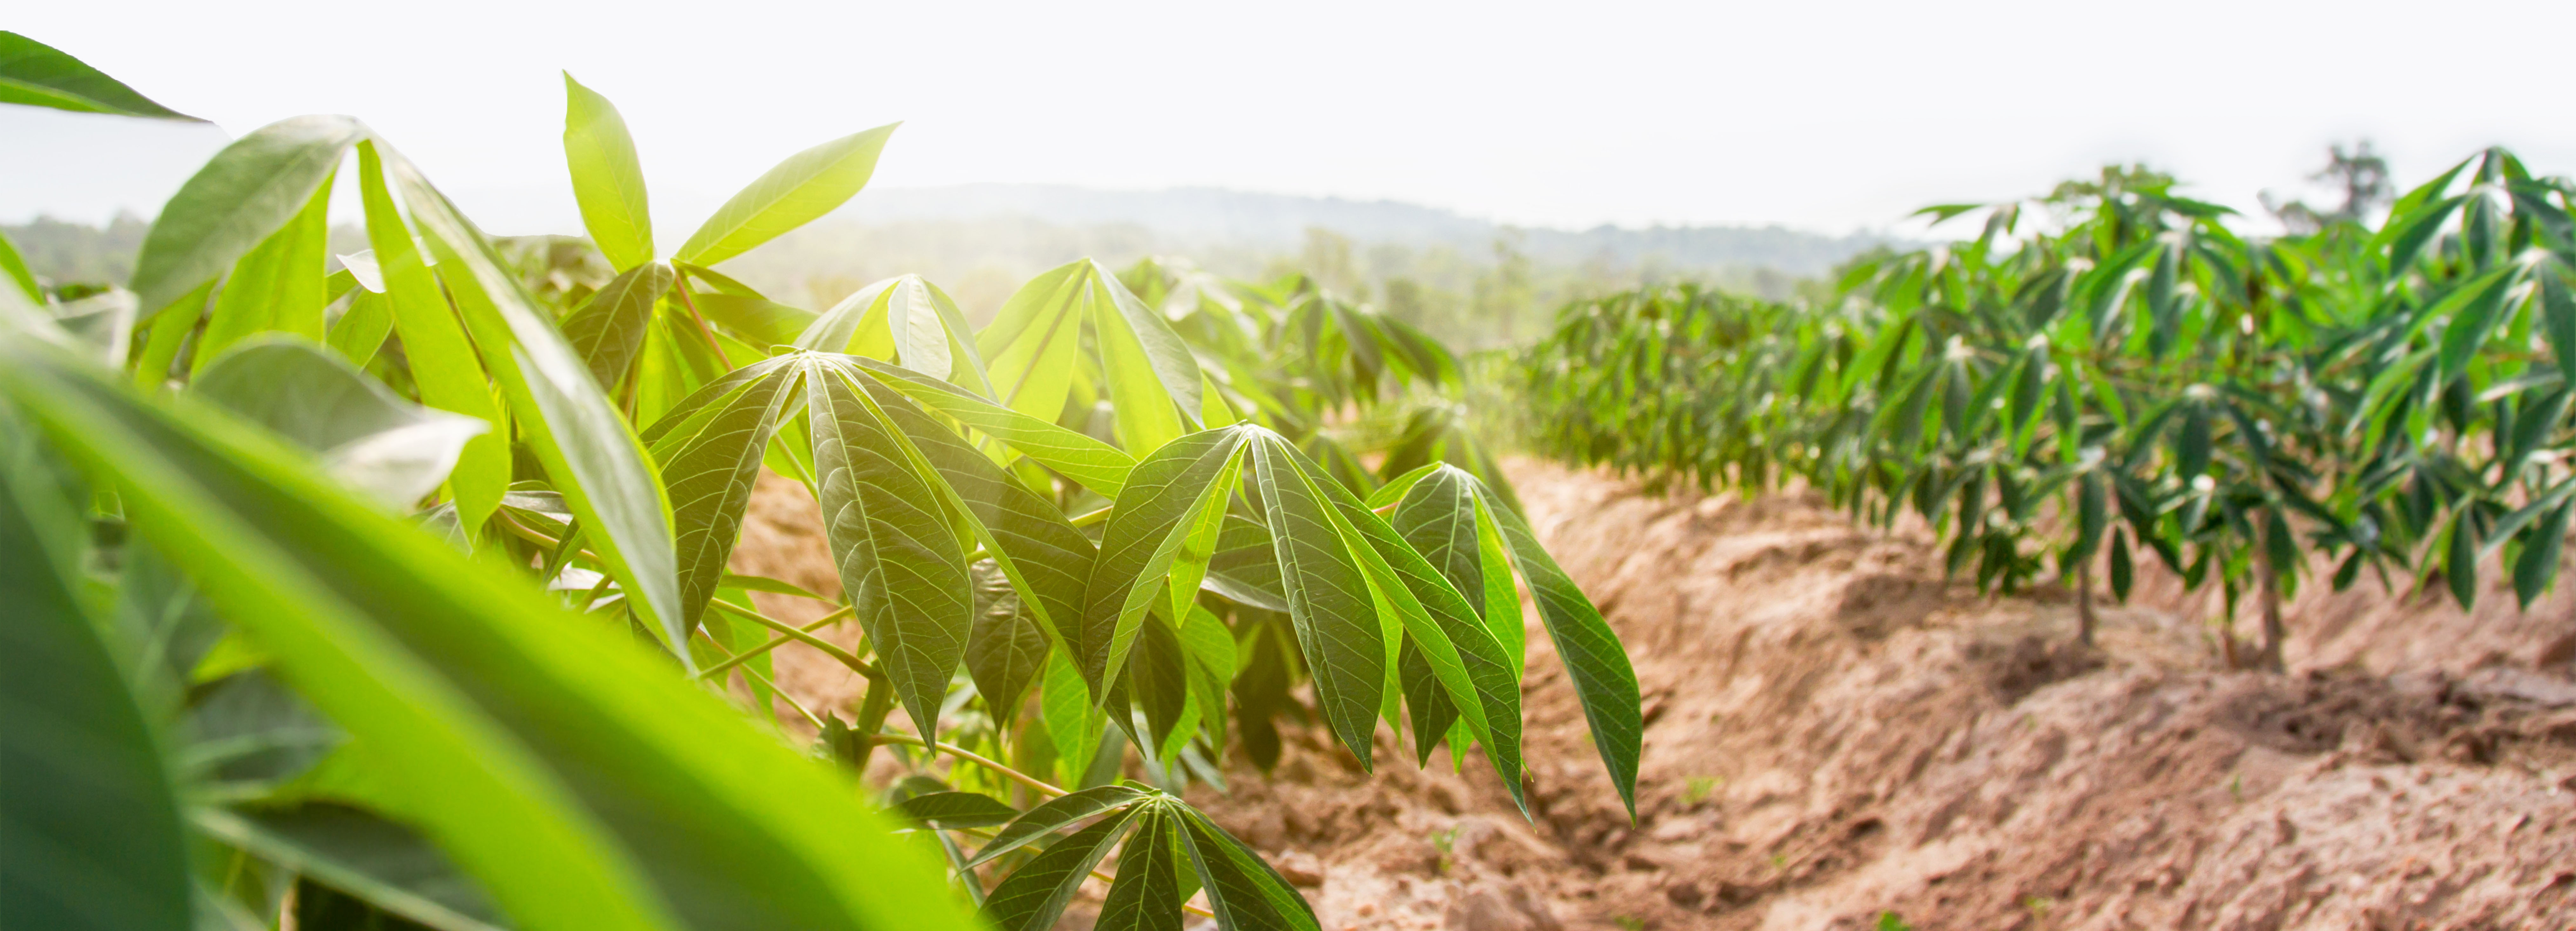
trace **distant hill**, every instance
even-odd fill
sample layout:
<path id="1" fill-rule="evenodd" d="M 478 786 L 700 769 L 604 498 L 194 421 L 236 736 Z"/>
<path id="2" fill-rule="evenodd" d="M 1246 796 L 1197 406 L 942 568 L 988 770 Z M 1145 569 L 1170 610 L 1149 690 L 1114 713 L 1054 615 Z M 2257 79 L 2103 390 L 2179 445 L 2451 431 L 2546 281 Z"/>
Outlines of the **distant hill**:
<path id="1" fill-rule="evenodd" d="M 1888 240 L 1875 234 L 1828 235 L 1775 226 L 1597 227 L 1585 231 L 1509 227 L 1437 208 L 1385 200 L 1366 201 L 1199 188 L 1129 191 L 1035 184 L 974 184 L 943 187 L 865 191 L 832 218 L 867 226 L 906 221 L 1023 218 L 1065 227 L 1135 226 L 1166 242 L 1199 243 L 1222 249 L 1289 250 L 1300 248 L 1310 227 L 1328 229 L 1360 244 L 1393 244 L 1419 248 L 1442 245 L 1465 251 L 1487 251 L 1498 237 L 1515 236 L 1518 250 L 1541 263 L 1573 265 L 1605 261 L 1623 265 L 1654 263 L 1677 269 L 1766 268 L 1800 277 L 1822 274 L 1840 261 Z"/>

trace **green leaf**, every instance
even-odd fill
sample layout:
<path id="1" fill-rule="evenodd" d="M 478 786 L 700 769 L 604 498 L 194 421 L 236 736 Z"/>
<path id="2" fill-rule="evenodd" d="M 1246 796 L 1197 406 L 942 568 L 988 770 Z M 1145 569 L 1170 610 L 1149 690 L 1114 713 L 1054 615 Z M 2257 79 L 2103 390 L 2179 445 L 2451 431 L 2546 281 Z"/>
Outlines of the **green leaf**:
<path id="1" fill-rule="evenodd" d="M 45 298 L 35 278 L 14 245 L 6 235 L 0 235 L 0 276 L 5 276 L 6 285 L 14 289 L 13 293 L 0 297 L 0 304 L 16 302 L 30 313 L 45 303 Z"/>
<path id="2" fill-rule="evenodd" d="M 194 354 L 199 369 L 224 349 L 248 337 L 271 330 L 291 333 L 316 341 L 322 340 L 328 204 L 331 184 L 328 176 L 302 211 L 236 264 L 219 294 Z"/>
<path id="3" fill-rule="evenodd" d="M 675 274 L 666 263 L 647 261 L 624 271 L 603 286 L 562 321 L 561 330 L 572 351 L 581 358 L 602 391 L 616 391 L 639 356 L 658 300 L 671 290 Z"/>
<path id="4" fill-rule="evenodd" d="M 2440 370 L 2444 378 L 2454 378 L 2466 372 L 2470 360 L 2489 339 L 2498 323 L 2508 296 L 2518 276 L 2509 274 L 2491 275 L 2479 286 L 2473 286 L 2456 305 L 2456 310 L 2441 339 Z M 2450 299 L 2443 304 L 2455 304 Z"/>
<path id="5" fill-rule="evenodd" d="M 978 350 L 988 363 L 994 389 L 991 396 L 1010 409 L 1052 424 L 1064 410 L 1075 372 L 1082 322 L 1078 309 L 1088 290 L 1089 264 L 1078 261 L 1049 270 L 1023 284 L 1005 303 L 992 322 L 977 335 Z"/>
<path id="6" fill-rule="evenodd" d="M 360 290 L 349 294 L 347 308 L 327 331 L 327 343 L 336 352 L 356 366 L 363 367 L 370 363 L 381 350 L 393 328 L 390 301 L 382 293 Z"/>
<path id="7" fill-rule="evenodd" d="M 1179 817 L 1160 806 L 1150 806 L 1137 818 L 1138 824 L 1121 849 L 1117 872 L 1094 925 L 1095 931 L 1162 931 L 1181 928 L 1183 919 L 1178 860 Z"/>
<path id="8" fill-rule="evenodd" d="M 680 679 L 626 636 L 565 612 L 517 576 L 480 563 L 317 478 L 288 450 L 183 395 L 169 414 L 138 403 L 124 388 L 34 345 L 0 343 L 0 393 L 30 412 L 89 467 L 114 478 L 132 527 L 200 582 L 209 600 L 259 644 L 285 679 L 366 747 L 402 808 L 522 928 L 677 928 L 756 924 L 810 928 L 958 927 L 964 919 L 927 862 L 877 840 L 884 827 L 859 807 L 846 783 L 752 727 L 717 697 Z"/>
<path id="9" fill-rule="evenodd" d="M 1251 483 L 1271 533 L 1294 628 L 1315 685 L 1317 701 L 1335 735 L 1367 769 L 1371 764 L 1374 731 L 1399 644 L 1398 623 L 1381 615 L 1379 601 L 1384 597 L 1353 550 L 1358 542 L 1347 539 L 1332 503 L 1320 486 L 1340 487 L 1327 477 L 1318 482 L 1300 464 L 1294 448 L 1265 436 L 1265 442 L 1252 443 Z M 1258 427 L 1226 427 L 1228 433 L 1266 432 Z"/>
<path id="10" fill-rule="evenodd" d="M 392 507 L 406 509 L 445 481 L 467 442 L 488 429 L 480 420 L 413 405 L 337 357 L 293 338 L 276 337 L 243 345 L 207 366 L 189 390 L 272 430 L 296 445 L 317 454 L 325 470 Z"/>
<path id="11" fill-rule="evenodd" d="M 1541 617 L 1574 686 L 1597 749 L 1633 818 L 1635 781 L 1642 740 L 1642 711 L 1637 681 L 1623 646 L 1596 608 L 1539 544 L 1534 532 L 1518 513 L 1510 510 L 1488 489 L 1478 488 L 1478 498 L 1498 526 L 1512 561 L 1531 591 Z"/>
<path id="12" fill-rule="evenodd" d="M 1065 650 L 1051 650 L 1046 654 L 1041 693 L 1040 716 L 1062 772 L 1060 781 L 1066 784 L 1078 784 L 1089 770 L 1107 725 L 1106 715 L 1095 699 L 1076 662 Z"/>
<path id="13" fill-rule="evenodd" d="M 691 298 L 698 310 L 713 323 L 743 337 L 756 348 L 766 351 L 770 347 L 792 344 L 817 318 L 813 312 L 760 298 L 720 293 L 702 293 Z"/>
<path id="14" fill-rule="evenodd" d="M 189 179 L 164 207 L 143 242 L 129 286 L 138 293 L 142 315 L 152 318 L 182 296 L 222 274 L 309 206 L 350 147 L 368 136 L 368 129 L 350 117 L 300 116 L 269 124 L 229 144 Z"/>
<path id="15" fill-rule="evenodd" d="M 2525 609 L 2550 587 L 2558 570 L 2571 511 L 2576 509 L 2576 504 L 2561 504 L 2550 512 L 2533 531 L 2514 567 L 2514 583 L 2519 605 Z"/>
<path id="16" fill-rule="evenodd" d="M 2442 570 L 2449 591 L 2464 611 L 2473 606 L 2477 592 L 2477 560 L 2479 536 L 2473 522 L 2473 511 L 2466 506 L 2457 512 L 2448 529 L 2449 544 Z"/>
<path id="17" fill-rule="evenodd" d="M 0 728 L 0 771 L 7 774 L 8 790 L 0 795 L 0 909 L 12 927 L 80 929 L 181 928 L 189 920 L 188 861 L 175 798 L 153 734 L 77 591 L 88 530 L 62 488 L 46 480 L 40 452 L 6 409 L 0 407 L 0 553 L 0 599 L 9 605 L 10 622 L 0 626 L 0 704 L 8 708 L 9 725 Z"/>
<path id="18" fill-rule="evenodd" d="M 909 797 L 893 807 L 892 814 L 933 828 L 944 829 L 969 828 L 1003 825 L 1019 817 L 1021 812 L 988 795 L 972 792 L 942 791 Z"/>
<path id="19" fill-rule="evenodd" d="M 1030 686 L 1044 674 L 1052 638 L 1031 611 L 1024 610 L 1020 596 L 997 566 L 988 571 L 978 564 L 975 591 L 975 617 L 963 659 L 977 689 L 992 712 L 997 728 L 1010 729 L 1019 716 L 1021 702 Z"/>
<path id="20" fill-rule="evenodd" d="M 583 86 L 565 71 L 566 111 L 563 142 L 576 200 L 592 242 L 616 269 L 626 272 L 655 259 L 647 192 L 635 146 L 621 114 L 607 98 Z"/>
<path id="21" fill-rule="evenodd" d="M 1435 634 L 1454 643 L 1454 658 L 1444 662 L 1461 666 L 1459 674 L 1440 678 L 1450 692 L 1449 705 L 1462 712 L 1508 790 L 1521 805 L 1520 708 L 1518 637 L 1514 637 L 1510 654 L 1492 632 L 1496 619 L 1520 626 L 1519 605 L 1505 567 L 1487 564 L 1488 535 L 1500 536 L 1481 513 L 1478 481 L 1466 471 L 1445 464 L 1419 481 L 1399 502 L 1390 530 L 1405 546 L 1390 546 L 1376 540 L 1378 550 L 1404 577 L 1439 628 Z M 1430 631 L 1408 631 L 1418 656 L 1432 664 L 1427 671 L 1441 673 L 1440 645 Z M 1417 718 L 1417 755 L 1424 754 L 1431 735 L 1447 731 L 1448 722 L 1437 714 Z M 1417 578 L 1434 572 L 1444 585 Z M 1488 579 L 1488 571 L 1500 571 L 1504 578 Z M 1472 690 L 1465 696 L 1456 695 L 1462 685 Z M 1352 523 L 1367 528 L 1366 521 L 1352 517 Z"/>
<path id="22" fill-rule="evenodd" d="M 1106 684 L 1118 678 L 1146 612 L 1166 585 L 1166 575 L 1197 528 L 1212 514 L 1221 516 L 1242 460 L 1242 427 L 1191 434 L 1154 451 L 1131 471 L 1102 534 L 1099 552 L 1086 585 L 1080 637 L 1074 643 L 1084 676 L 1097 698 L 1106 694 Z"/>
<path id="23" fill-rule="evenodd" d="M 1143 453 L 1199 428 L 1202 374 L 1190 350 L 1161 314 L 1147 307 L 1096 261 L 1091 261 L 1091 324 L 1113 405 L 1117 434 L 1129 452 Z"/>
<path id="24" fill-rule="evenodd" d="M 1124 451 L 1086 435 L 1055 425 L 1051 419 L 1040 419 L 994 403 L 963 388 L 875 360 L 857 358 L 855 363 L 921 404 L 999 440 L 1049 468 L 1112 500 L 1119 496 L 1137 460 Z"/>
<path id="25" fill-rule="evenodd" d="M 1043 931 L 1052 927 L 1083 882 L 1135 819 L 1140 805 L 1119 811 L 1055 843 L 1003 880 L 988 896 L 984 916 L 999 931 Z"/>
<path id="26" fill-rule="evenodd" d="M 15 32 L 0 31 L 0 103 L 27 105 L 72 111 L 203 122 L 201 119 L 172 111 L 73 57 Z"/>
<path id="27" fill-rule="evenodd" d="M 711 266 L 742 253 L 834 210 L 865 186 L 873 172 L 878 156 L 897 124 L 889 124 L 818 145 L 798 153 L 779 163 L 732 197 L 695 231 L 675 256 L 680 262 Z"/>
<path id="28" fill-rule="evenodd" d="M 536 309 L 478 231 L 412 167 L 396 159 L 394 163 L 415 218 L 450 269 L 444 278 L 496 381 L 515 410 L 524 439 L 586 531 L 587 538 L 628 597 L 626 603 L 647 626 L 664 634 L 666 645 L 690 667 L 677 583 L 676 557 L 666 498 L 634 433 L 548 319 Z"/>
<path id="29" fill-rule="evenodd" d="M 391 315 L 424 405 L 478 419 L 486 425 L 486 432 L 464 446 L 450 482 L 460 524 L 473 535 L 497 507 L 510 479 L 507 423 L 494 401 L 473 346 L 398 210 L 389 188 L 377 145 L 371 141 L 358 145 L 362 197 L 370 241 L 384 282 Z"/>
<path id="30" fill-rule="evenodd" d="M 1201 879 L 1220 927 L 1226 931 L 1317 931 L 1319 923 L 1305 899 L 1253 851 L 1193 809 L 1180 805 L 1183 847 Z"/>
<path id="31" fill-rule="evenodd" d="M 693 632 L 720 582 L 740 532 L 764 453 L 784 411 L 793 399 L 798 370 L 782 366 L 728 394 L 713 417 L 704 420 L 681 447 L 663 460 L 661 480 L 672 502 L 672 522 L 675 533 L 680 618 L 685 630 Z"/>
<path id="32" fill-rule="evenodd" d="M 2565 383 L 2576 386 L 2576 294 L 2571 294 L 2567 285 L 2556 274 L 2541 274 L 2544 331 L 2561 377 Z"/>
<path id="33" fill-rule="evenodd" d="M 881 381 L 866 374 L 845 370 L 893 425 L 898 442 L 921 473 L 938 477 L 932 486 L 951 512 L 965 517 L 968 527 L 1015 595 L 1014 613 L 1037 625 L 1041 648 L 1049 639 L 1070 646 L 1080 641 L 1079 624 L 1087 582 L 1097 547 L 1046 498 L 1027 489 L 973 447 Z"/>
<path id="34" fill-rule="evenodd" d="M 844 590 L 914 724 L 924 736 L 937 734 L 937 711 L 961 659 L 973 624 L 972 593 L 962 546 L 935 490 L 917 470 L 876 407 L 860 396 L 844 374 L 819 364 L 806 369 L 809 434 L 813 437 L 820 506 Z"/>
<path id="35" fill-rule="evenodd" d="M 1131 787 L 1114 785 L 1081 790 L 1049 801 L 1029 810 L 1001 831 L 965 864 L 973 867 L 1042 839 L 1077 822 L 1103 813 L 1126 808 L 1151 797 L 1147 792 Z"/>
<path id="36" fill-rule="evenodd" d="M 506 924 L 481 889 L 463 875 L 428 841 L 408 828 L 361 809 L 330 803 L 308 803 L 285 808 L 237 810 L 200 807 L 191 818 L 198 830 L 408 920 L 441 931 L 498 931 Z"/>

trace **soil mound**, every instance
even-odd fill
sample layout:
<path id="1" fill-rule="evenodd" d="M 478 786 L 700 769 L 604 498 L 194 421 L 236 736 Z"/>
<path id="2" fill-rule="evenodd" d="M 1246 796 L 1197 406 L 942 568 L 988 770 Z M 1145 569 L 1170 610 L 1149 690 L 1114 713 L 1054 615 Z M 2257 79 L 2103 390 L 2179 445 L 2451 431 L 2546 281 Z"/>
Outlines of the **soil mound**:
<path id="1" fill-rule="evenodd" d="M 1368 777 L 1320 731 L 1289 734 L 1282 764 L 1267 777 L 1235 763 L 1230 794 L 1195 788 L 1191 797 L 1306 887 L 1328 929 L 1878 928 L 1887 914 L 1914 928 L 2504 928 L 2576 926 L 2576 585 L 2522 612 L 2500 590 L 2466 616 L 2440 598 L 2387 595 L 2370 582 L 2342 594 L 2310 590 L 2290 604 L 2289 676 L 2224 671 L 2214 657 L 2211 599 L 2184 596 L 2171 578 L 2145 577 L 2131 606 L 2103 605 L 2099 649 L 2075 647 L 2072 599 L 2056 589 L 1992 598 L 1942 580 L 1936 549 L 1922 532 L 1862 530 L 1812 496 L 1654 497 L 1617 478 L 1522 460 L 1508 466 L 1541 536 L 1624 637 L 1643 686 L 1648 726 L 1634 824 L 1604 777 L 1561 669 L 1534 617 L 1526 698 L 1531 817 L 1524 821 L 1482 760 L 1415 771 L 1383 728 L 1380 771 Z M 794 527 L 798 508 L 759 506 L 737 564 L 815 586 L 829 582 L 818 534 Z M 790 690 L 832 704 L 840 679 L 807 656 L 782 660 Z M 762 497 L 803 494 L 792 485 L 764 483 Z"/>

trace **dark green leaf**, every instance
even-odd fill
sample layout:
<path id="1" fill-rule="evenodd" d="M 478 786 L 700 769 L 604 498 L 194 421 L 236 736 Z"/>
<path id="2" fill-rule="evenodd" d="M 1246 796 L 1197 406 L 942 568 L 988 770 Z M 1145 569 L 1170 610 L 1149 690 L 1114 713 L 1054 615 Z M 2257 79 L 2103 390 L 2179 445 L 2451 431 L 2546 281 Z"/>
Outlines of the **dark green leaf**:
<path id="1" fill-rule="evenodd" d="M 197 118 L 172 111 L 72 56 L 14 32 L 0 31 L 0 103 L 47 107 L 62 110 L 203 122 Z"/>
<path id="2" fill-rule="evenodd" d="M 49 480 L 38 450 L 5 408 L 0 408 L 0 553 L 0 602 L 9 605 L 9 623 L 0 624 L 0 704 L 8 708 L 8 725 L 0 728 L 0 773 L 6 773 L 7 790 L 0 793 L 0 912 L 12 927 L 110 930 L 182 927 L 189 921 L 188 862 L 175 797 L 150 728 L 77 592 L 87 530 L 69 498 Z"/>
<path id="3" fill-rule="evenodd" d="M 820 504 L 844 591 L 912 720 L 924 736 L 937 734 L 937 714 L 951 678 L 962 658 L 973 622 L 972 592 L 962 545 L 931 481 L 919 472 L 878 409 L 852 390 L 852 383 L 842 372 L 823 365 L 806 368 L 808 427 L 813 438 Z"/>
<path id="4" fill-rule="evenodd" d="M 615 391 L 640 354 L 658 299 L 669 292 L 675 275 L 666 263 L 647 261 L 621 272 L 563 320 L 561 328 L 568 345 L 583 361 L 602 391 Z"/>
<path id="5" fill-rule="evenodd" d="M 192 815 L 196 827 L 208 835 L 272 861 L 400 917 L 440 931 L 497 931 L 506 924 L 482 890 L 453 866 L 430 842 L 410 829 L 363 810 L 338 804 L 309 803 L 284 808 L 235 810 L 203 807 Z"/>
<path id="6" fill-rule="evenodd" d="M 973 792 L 939 791 L 906 798 L 892 808 L 892 814 L 938 829 L 972 828 L 1006 824 L 1022 815 L 1019 811 L 988 795 Z"/>
<path id="7" fill-rule="evenodd" d="M 1138 824 L 1121 849 L 1116 874 L 1094 926 L 1095 931 L 1180 931 L 1183 922 L 1182 899 L 1178 870 L 1179 816 L 1161 808 L 1149 808 L 1138 817 Z"/>
<path id="8" fill-rule="evenodd" d="M 988 896 L 984 915 L 999 931 L 1044 931 L 1051 928 L 1082 883 L 1136 817 L 1138 809 L 1133 807 L 1120 811 L 1052 845 L 1002 881 Z"/>

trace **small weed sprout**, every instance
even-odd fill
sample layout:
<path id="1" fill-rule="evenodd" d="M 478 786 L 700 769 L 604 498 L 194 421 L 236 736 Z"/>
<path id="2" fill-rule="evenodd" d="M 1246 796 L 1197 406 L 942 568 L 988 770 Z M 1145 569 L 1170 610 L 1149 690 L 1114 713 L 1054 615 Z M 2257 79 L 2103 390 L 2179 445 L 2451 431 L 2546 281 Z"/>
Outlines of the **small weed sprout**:
<path id="1" fill-rule="evenodd" d="M 1682 797 L 1683 802 L 1687 805 L 1697 805 L 1707 800 L 1713 792 L 1724 784 L 1724 778 L 1715 776 L 1696 776 L 1687 778 Z"/>

